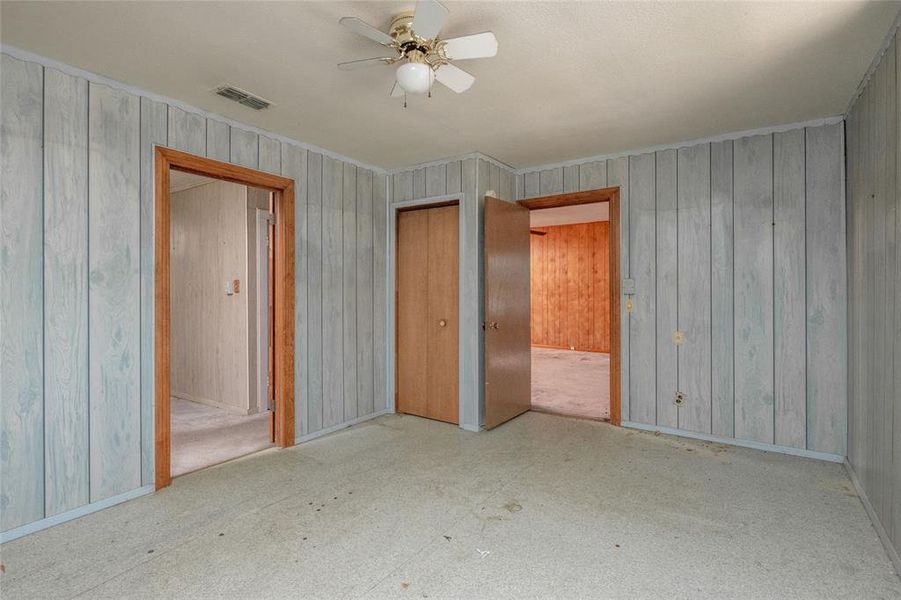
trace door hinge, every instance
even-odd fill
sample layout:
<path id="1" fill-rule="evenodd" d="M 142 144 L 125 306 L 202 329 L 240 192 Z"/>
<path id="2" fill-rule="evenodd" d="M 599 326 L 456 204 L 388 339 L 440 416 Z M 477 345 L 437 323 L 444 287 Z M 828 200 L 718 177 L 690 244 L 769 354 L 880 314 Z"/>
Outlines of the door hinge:
<path id="1" fill-rule="evenodd" d="M 275 213 L 268 213 L 267 216 L 267 222 L 271 225 L 275 225 L 276 223 L 276 218 Z"/>

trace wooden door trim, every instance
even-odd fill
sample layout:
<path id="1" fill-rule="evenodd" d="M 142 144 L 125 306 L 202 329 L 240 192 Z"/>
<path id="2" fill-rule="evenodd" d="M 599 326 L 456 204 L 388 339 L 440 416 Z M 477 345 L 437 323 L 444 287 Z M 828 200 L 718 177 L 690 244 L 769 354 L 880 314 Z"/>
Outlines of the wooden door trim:
<path id="1" fill-rule="evenodd" d="M 526 199 L 518 201 L 518 204 L 532 210 L 570 206 L 602 202 L 612 202 L 619 197 L 619 187 L 606 188 L 539 197 Z"/>
<path id="2" fill-rule="evenodd" d="M 610 312 L 610 393 L 610 423 L 621 426 L 621 355 L 620 248 L 620 187 L 612 187 L 519 200 L 520 205 L 532 210 L 604 202 L 608 202 L 610 229 L 608 241 L 609 246 Z"/>
<path id="3" fill-rule="evenodd" d="M 160 489 L 171 484 L 171 412 L 170 408 L 171 374 L 170 223 L 170 169 L 177 170 L 272 191 L 276 222 L 274 251 L 274 313 L 273 317 L 274 381 L 276 404 L 276 444 L 282 448 L 294 445 L 295 418 L 294 413 L 294 296 L 295 292 L 294 251 L 294 180 L 252 169 L 157 146 L 154 153 L 155 192 L 154 196 L 155 224 L 154 340 L 155 420 L 155 489 Z"/>

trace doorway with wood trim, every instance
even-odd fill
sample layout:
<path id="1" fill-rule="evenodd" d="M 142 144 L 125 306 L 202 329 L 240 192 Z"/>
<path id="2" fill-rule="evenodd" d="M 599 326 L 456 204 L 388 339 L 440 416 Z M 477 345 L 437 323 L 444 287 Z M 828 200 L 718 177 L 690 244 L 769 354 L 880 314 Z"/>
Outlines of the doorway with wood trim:
<path id="1" fill-rule="evenodd" d="M 395 349 L 396 381 L 395 411 L 404 413 L 459 425 L 459 235 L 459 201 L 452 201 L 400 209 L 396 214 L 396 345 Z"/>
<path id="2" fill-rule="evenodd" d="M 294 444 L 293 358 L 294 242 L 293 228 L 294 180 L 157 146 L 155 154 L 155 488 L 168 486 L 173 476 L 264 448 L 273 443 L 284 448 Z M 218 317 L 204 329 L 204 313 L 218 310 Z M 221 378 L 230 376 L 227 386 Z"/>
<path id="3" fill-rule="evenodd" d="M 615 187 L 522 200 L 514 204 L 486 197 L 485 224 L 485 427 L 490 429 L 529 409 L 620 424 L 619 338 L 620 326 L 619 277 L 619 187 Z"/>

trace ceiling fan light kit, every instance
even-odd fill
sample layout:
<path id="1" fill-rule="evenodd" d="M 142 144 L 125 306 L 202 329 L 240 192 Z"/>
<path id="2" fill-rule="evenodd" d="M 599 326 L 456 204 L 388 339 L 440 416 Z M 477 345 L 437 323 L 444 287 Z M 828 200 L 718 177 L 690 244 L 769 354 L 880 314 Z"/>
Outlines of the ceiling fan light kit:
<path id="1" fill-rule="evenodd" d="M 405 12 L 397 15 L 392 22 L 389 32 L 385 33 L 354 17 L 343 17 L 339 22 L 348 29 L 395 51 L 396 56 L 378 57 L 341 63 L 337 66 L 344 71 L 372 65 L 403 63 L 396 69 L 396 81 L 389 94 L 391 97 L 431 93 L 432 84 L 437 81 L 457 93 L 463 93 L 471 87 L 475 79 L 472 75 L 452 64 L 451 61 L 496 56 L 498 44 L 493 33 L 487 32 L 445 40 L 440 39 L 438 35 L 449 13 L 445 7 L 435 0 L 418 0 L 415 12 Z"/>

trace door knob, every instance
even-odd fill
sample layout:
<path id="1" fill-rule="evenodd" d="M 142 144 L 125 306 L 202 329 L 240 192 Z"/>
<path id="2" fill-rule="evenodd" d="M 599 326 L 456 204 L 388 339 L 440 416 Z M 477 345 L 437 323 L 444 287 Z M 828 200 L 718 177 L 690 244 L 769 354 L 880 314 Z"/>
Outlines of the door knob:
<path id="1" fill-rule="evenodd" d="M 492 322 L 489 324 L 489 328 L 496 330 L 500 329 L 497 322 Z"/>
<path id="2" fill-rule="evenodd" d="M 447 321 L 445 319 L 441 319 L 438 323 L 440 327 L 444 327 L 447 325 Z"/>

